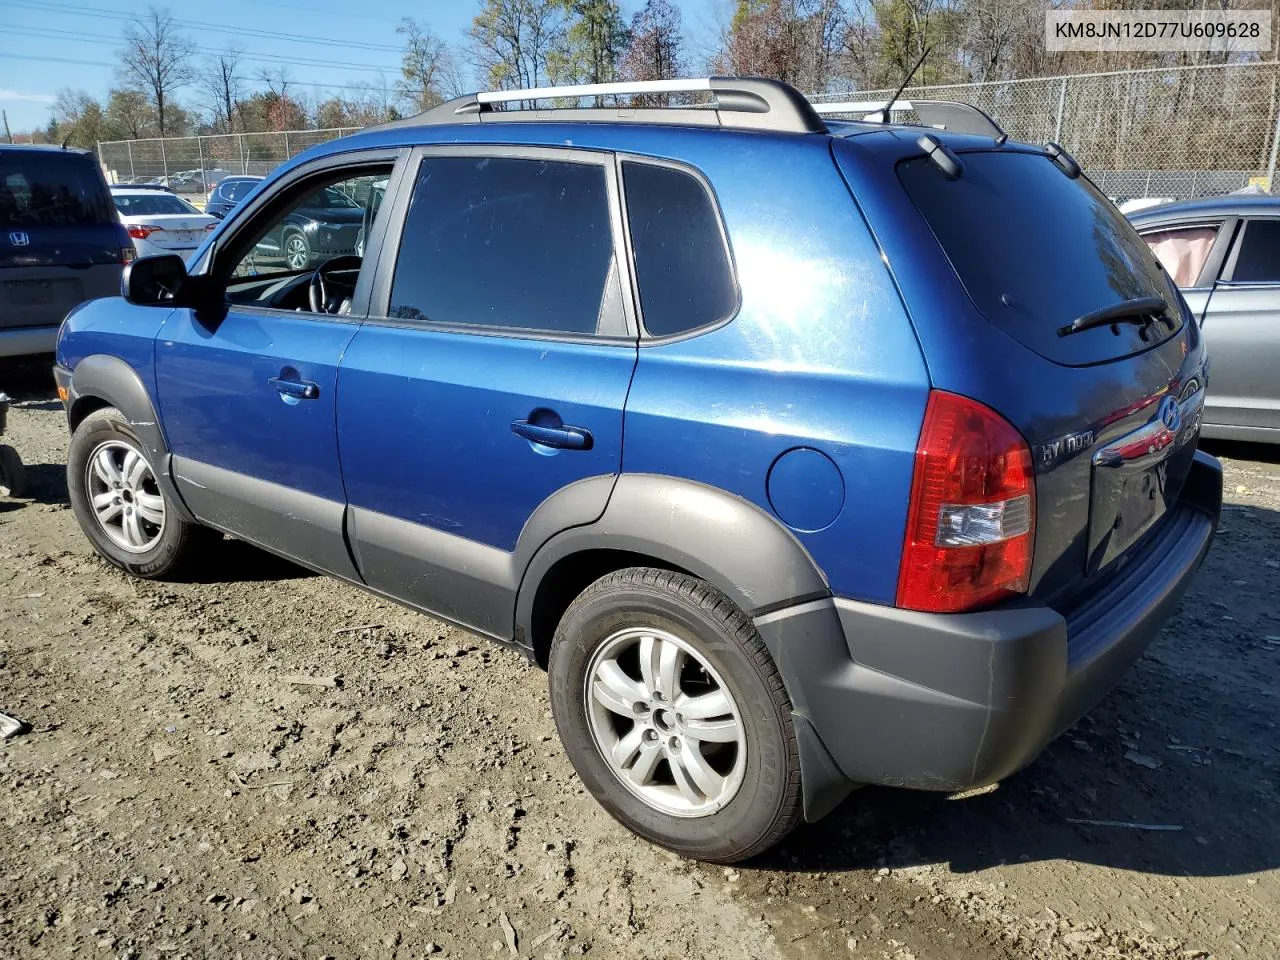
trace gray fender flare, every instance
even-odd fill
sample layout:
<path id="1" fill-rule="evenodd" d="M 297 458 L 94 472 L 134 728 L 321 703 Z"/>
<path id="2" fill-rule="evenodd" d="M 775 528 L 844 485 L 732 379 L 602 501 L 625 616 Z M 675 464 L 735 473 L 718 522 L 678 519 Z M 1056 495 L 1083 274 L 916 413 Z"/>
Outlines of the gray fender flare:
<path id="1" fill-rule="evenodd" d="M 625 474 L 618 478 L 600 519 L 558 532 L 543 542 L 525 565 L 516 600 L 516 638 L 531 636 L 534 600 L 545 575 L 560 561 L 579 552 L 600 549 L 625 551 L 649 556 L 708 581 L 736 603 L 750 618 L 759 619 L 774 611 L 830 598 L 829 584 L 800 542 L 776 519 L 748 501 L 701 483 L 659 475 Z M 855 785 L 841 773 L 807 717 L 806 696 L 786 646 L 770 628 L 761 629 L 793 702 L 792 719 L 798 741 L 806 818 L 815 821 L 834 807 Z M 590 493 L 599 496 L 602 486 L 593 483 Z"/>
<path id="2" fill-rule="evenodd" d="M 77 407 L 82 400 L 93 398 L 120 410 L 144 446 L 144 450 L 155 471 L 157 482 L 166 498 L 181 518 L 189 522 L 194 520 L 172 481 L 170 469 L 170 453 L 159 418 L 149 393 L 135 370 L 118 357 L 106 355 L 89 355 L 76 364 L 69 383 L 68 414 L 73 423 L 78 422 Z"/>
<path id="3" fill-rule="evenodd" d="M 544 577 L 556 563 L 576 553 L 599 549 L 640 553 L 684 570 L 716 586 L 751 618 L 799 602 L 829 596 L 829 585 L 803 546 L 781 523 L 750 502 L 702 483 L 660 475 L 624 474 L 617 479 L 603 514 L 596 521 L 561 531 L 544 542 L 529 561 L 520 580 L 516 608 L 517 635 L 529 636 L 535 595 Z"/>

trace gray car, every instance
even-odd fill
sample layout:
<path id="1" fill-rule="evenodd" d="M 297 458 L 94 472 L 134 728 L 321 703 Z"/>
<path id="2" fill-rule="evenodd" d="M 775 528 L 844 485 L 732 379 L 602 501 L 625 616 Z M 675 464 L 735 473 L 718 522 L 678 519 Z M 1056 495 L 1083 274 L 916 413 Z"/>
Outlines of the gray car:
<path id="1" fill-rule="evenodd" d="M 1280 443 L 1280 266 L 1280 196 L 1228 196 L 1159 205 L 1133 214 L 1129 217 L 1183 293 L 1201 323 L 1212 360 L 1211 378 L 1204 409 L 1203 435 L 1210 438 Z"/>
<path id="2" fill-rule="evenodd" d="M 123 264 L 134 257 L 133 243 L 119 220 L 95 156 L 87 151 L 59 147 L 0 144 L 0 357 L 53 352 L 59 325 L 70 310 L 84 300 L 118 295 Z"/>

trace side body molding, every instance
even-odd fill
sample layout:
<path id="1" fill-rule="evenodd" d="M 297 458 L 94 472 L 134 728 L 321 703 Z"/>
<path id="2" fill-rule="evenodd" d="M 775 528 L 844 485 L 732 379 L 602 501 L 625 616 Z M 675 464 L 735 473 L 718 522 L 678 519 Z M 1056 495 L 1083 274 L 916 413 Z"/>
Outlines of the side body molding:
<path id="1" fill-rule="evenodd" d="M 543 544 L 528 562 L 519 586 L 516 608 L 516 638 L 531 637 L 534 601 L 541 581 L 558 562 L 583 551 L 608 550 L 643 554 L 684 570 L 713 584 L 753 617 L 784 606 L 830 595 L 827 582 L 802 545 L 776 520 L 748 501 L 696 482 L 661 475 L 623 474 L 618 479 L 602 516 L 593 523 L 562 530 Z"/>
<path id="2" fill-rule="evenodd" d="M 170 453 L 160 420 L 150 395 L 135 369 L 123 360 L 109 355 L 95 354 L 83 358 L 75 366 L 69 386 L 68 409 L 72 426 L 84 418 L 86 402 L 94 408 L 103 405 L 92 401 L 99 400 L 121 411 L 142 443 L 166 499 L 184 520 L 190 521 L 194 519 L 175 487 L 171 475 Z"/>

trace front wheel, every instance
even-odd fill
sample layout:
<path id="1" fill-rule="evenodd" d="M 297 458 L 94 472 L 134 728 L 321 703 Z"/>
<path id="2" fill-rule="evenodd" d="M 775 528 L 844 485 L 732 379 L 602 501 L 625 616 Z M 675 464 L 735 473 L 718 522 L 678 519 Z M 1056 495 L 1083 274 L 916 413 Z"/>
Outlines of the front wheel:
<path id="1" fill-rule="evenodd" d="M 727 863 L 745 860 L 775 844 L 800 821 L 801 797 L 797 744 L 790 717 L 791 704 L 777 670 L 750 620 L 729 600 L 702 580 L 665 570 L 632 567 L 609 575 L 593 583 L 572 603 L 559 624 L 551 650 L 549 678 L 553 714 L 568 756 L 587 788 L 614 817 L 637 834 L 692 858 Z"/>
<path id="2" fill-rule="evenodd" d="M 138 577 L 160 578 L 173 574 L 191 555 L 202 528 L 177 516 L 157 481 L 154 468 L 145 454 L 143 445 L 121 412 L 113 408 L 103 408 L 88 415 L 74 430 L 68 452 L 67 475 L 70 504 L 82 529 L 102 558 Z"/>

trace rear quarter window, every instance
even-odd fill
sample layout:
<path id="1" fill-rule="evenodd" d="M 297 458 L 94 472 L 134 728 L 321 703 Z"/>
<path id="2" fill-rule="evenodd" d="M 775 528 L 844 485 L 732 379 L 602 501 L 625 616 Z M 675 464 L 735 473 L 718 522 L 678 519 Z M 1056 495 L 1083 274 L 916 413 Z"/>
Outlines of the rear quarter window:
<path id="1" fill-rule="evenodd" d="M 115 222 L 115 210 L 93 159 L 85 154 L 50 151 L 0 151 L 0 227 L 54 227 L 109 224 Z"/>
<path id="2" fill-rule="evenodd" d="M 708 190 L 690 173 L 667 166 L 627 161 L 622 166 L 628 219 L 645 332 L 656 337 L 676 335 L 719 322 L 736 312 L 737 288 L 716 207 Z"/>

